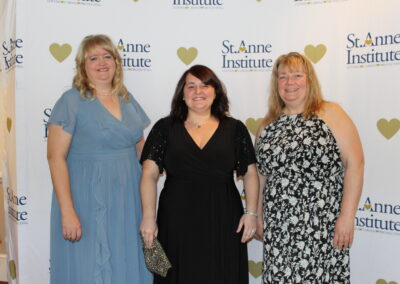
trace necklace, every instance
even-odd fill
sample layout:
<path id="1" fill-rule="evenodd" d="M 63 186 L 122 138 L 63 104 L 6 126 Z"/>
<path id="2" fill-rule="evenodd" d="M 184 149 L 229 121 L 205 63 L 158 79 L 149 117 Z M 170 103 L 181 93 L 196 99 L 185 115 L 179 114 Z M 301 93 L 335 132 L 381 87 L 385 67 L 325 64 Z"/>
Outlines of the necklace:
<path id="1" fill-rule="evenodd" d="M 197 123 L 191 120 L 187 119 L 186 122 L 191 124 L 197 128 L 200 128 L 205 125 L 208 121 L 208 119 L 204 121 L 201 123 Z"/>

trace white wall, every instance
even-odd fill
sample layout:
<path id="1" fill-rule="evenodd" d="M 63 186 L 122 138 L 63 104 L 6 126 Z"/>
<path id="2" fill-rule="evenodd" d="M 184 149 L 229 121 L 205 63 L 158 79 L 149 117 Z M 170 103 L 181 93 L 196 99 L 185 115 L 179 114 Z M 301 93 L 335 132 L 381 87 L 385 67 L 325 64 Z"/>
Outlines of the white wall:
<path id="1" fill-rule="evenodd" d="M 49 215 L 51 187 L 45 156 L 45 121 L 50 109 L 63 91 L 70 87 L 74 68 L 74 57 L 79 43 L 86 34 L 105 33 L 124 45 L 120 52 L 128 64 L 129 58 L 152 61 L 150 66 L 133 67 L 125 66 L 125 83 L 150 116 L 152 123 L 167 114 L 175 85 L 182 72 L 192 64 L 204 64 L 214 69 L 227 86 L 233 116 L 247 122 L 249 129 L 253 129 L 256 120 L 265 115 L 271 63 L 281 54 L 291 51 L 301 51 L 313 60 L 326 98 L 339 103 L 350 115 L 359 129 L 366 155 L 365 185 L 357 218 L 359 224 L 352 252 L 352 283 L 359 284 L 400 282 L 398 263 L 400 233 L 393 224 L 400 224 L 400 201 L 397 178 L 400 160 L 399 142 L 400 138 L 399 126 L 400 86 L 398 82 L 400 66 L 397 53 L 400 49 L 399 19 L 400 2 L 395 0 L 247 0 L 201 0 L 214 5 L 178 5 L 178 0 L 151 1 L 141 0 L 56 0 L 38 1 L 20 0 L 16 5 L 16 32 L 12 39 L 18 45 L 13 52 L 19 58 L 13 69 L 15 73 L 15 108 L 11 100 L 9 105 L 17 111 L 15 121 L 17 156 L 15 161 L 9 153 L 7 170 L 13 174 L 13 162 L 17 163 L 17 177 L 10 176 L 10 186 L 16 199 L 26 198 L 26 205 L 8 204 L 21 213 L 26 212 L 26 220 L 9 219 L 13 228 L 13 250 L 18 272 L 16 282 L 21 283 L 47 283 L 49 261 Z M 261 244 L 254 241 L 249 244 L 252 284 L 260 283 Z M 347 55 L 372 55 L 377 52 L 394 57 L 389 62 L 349 64 Z M 267 65 L 261 68 L 227 68 L 225 59 L 262 62 Z M 150 45 L 147 52 L 128 52 L 128 44 Z M 244 47 L 251 50 L 251 45 L 264 45 L 263 53 L 244 53 Z M 385 222 L 392 222 L 392 229 L 377 229 L 375 225 Z M 1 60 L 2 74 L 12 75 Z M 385 204 L 393 211 L 375 212 Z M 389 44 L 379 44 L 379 40 L 384 37 L 393 41 Z M 13 141 L 12 133 L 4 132 L 7 141 Z M 358 37 L 358 47 L 352 45 Z M 7 110 L 12 117 L 12 110 Z"/>

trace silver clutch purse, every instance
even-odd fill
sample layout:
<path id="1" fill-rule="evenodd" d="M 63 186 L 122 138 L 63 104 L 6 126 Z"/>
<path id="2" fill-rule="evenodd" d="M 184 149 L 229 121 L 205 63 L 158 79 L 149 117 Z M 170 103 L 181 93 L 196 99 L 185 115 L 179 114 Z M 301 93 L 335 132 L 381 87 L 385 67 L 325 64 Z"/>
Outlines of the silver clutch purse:
<path id="1" fill-rule="evenodd" d="M 148 269 L 150 271 L 163 277 L 167 275 L 168 270 L 172 267 L 170 262 L 168 258 L 165 253 L 165 252 L 157 238 L 153 239 L 153 243 L 151 248 L 147 248 L 144 243 L 143 239 L 142 237 L 142 242 L 145 262 Z"/>

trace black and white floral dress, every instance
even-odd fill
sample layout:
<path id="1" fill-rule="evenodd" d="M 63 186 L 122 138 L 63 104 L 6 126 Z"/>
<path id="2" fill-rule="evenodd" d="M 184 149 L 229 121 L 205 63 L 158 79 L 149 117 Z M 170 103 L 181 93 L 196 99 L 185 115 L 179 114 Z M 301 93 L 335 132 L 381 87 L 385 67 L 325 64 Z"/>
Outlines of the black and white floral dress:
<path id="1" fill-rule="evenodd" d="M 291 116 L 283 115 L 266 127 L 261 133 L 256 146 L 257 163 L 260 173 L 267 177 L 263 195 L 264 227 L 264 250 L 263 283 L 284 284 L 298 283 L 307 284 L 341 284 L 350 283 L 349 258 L 349 249 L 340 250 L 333 248 L 333 242 L 335 223 L 340 212 L 340 205 L 342 197 L 344 169 L 340 156 L 340 152 L 334 136 L 326 124 L 317 117 L 303 118 L 301 114 Z"/>

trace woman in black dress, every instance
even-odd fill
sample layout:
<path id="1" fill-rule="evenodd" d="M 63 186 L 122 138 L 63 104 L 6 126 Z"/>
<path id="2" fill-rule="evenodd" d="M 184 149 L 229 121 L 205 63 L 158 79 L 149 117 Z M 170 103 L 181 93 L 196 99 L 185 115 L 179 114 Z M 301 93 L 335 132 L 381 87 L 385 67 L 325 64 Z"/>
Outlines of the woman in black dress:
<path id="1" fill-rule="evenodd" d="M 204 66 L 196 65 L 185 72 L 178 82 L 172 104 L 170 115 L 160 120 L 155 124 L 148 137 L 142 154 L 143 172 L 141 183 L 141 191 L 143 210 L 141 230 L 146 246 L 150 248 L 155 236 L 161 242 L 172 265 L 165 279 L 155 274 L 154 283 L 183 284 L 248 284 L 248 272 L 247 243 L 254 235 L 256 226 L 258 183 L 254 152 L 251 139 L 245 125 L 238 120 L 228 117 L 228 100 L 222 84 L 213 71 Z M 234 171 L 237 177 L 243 177 L 246 194 L 246 210 L 243 209 L 241 198 L 234 181 Z M 159 206 L 156 220 L 157 179 L 165 169 L 166 180 L 159 199 Z"/>

